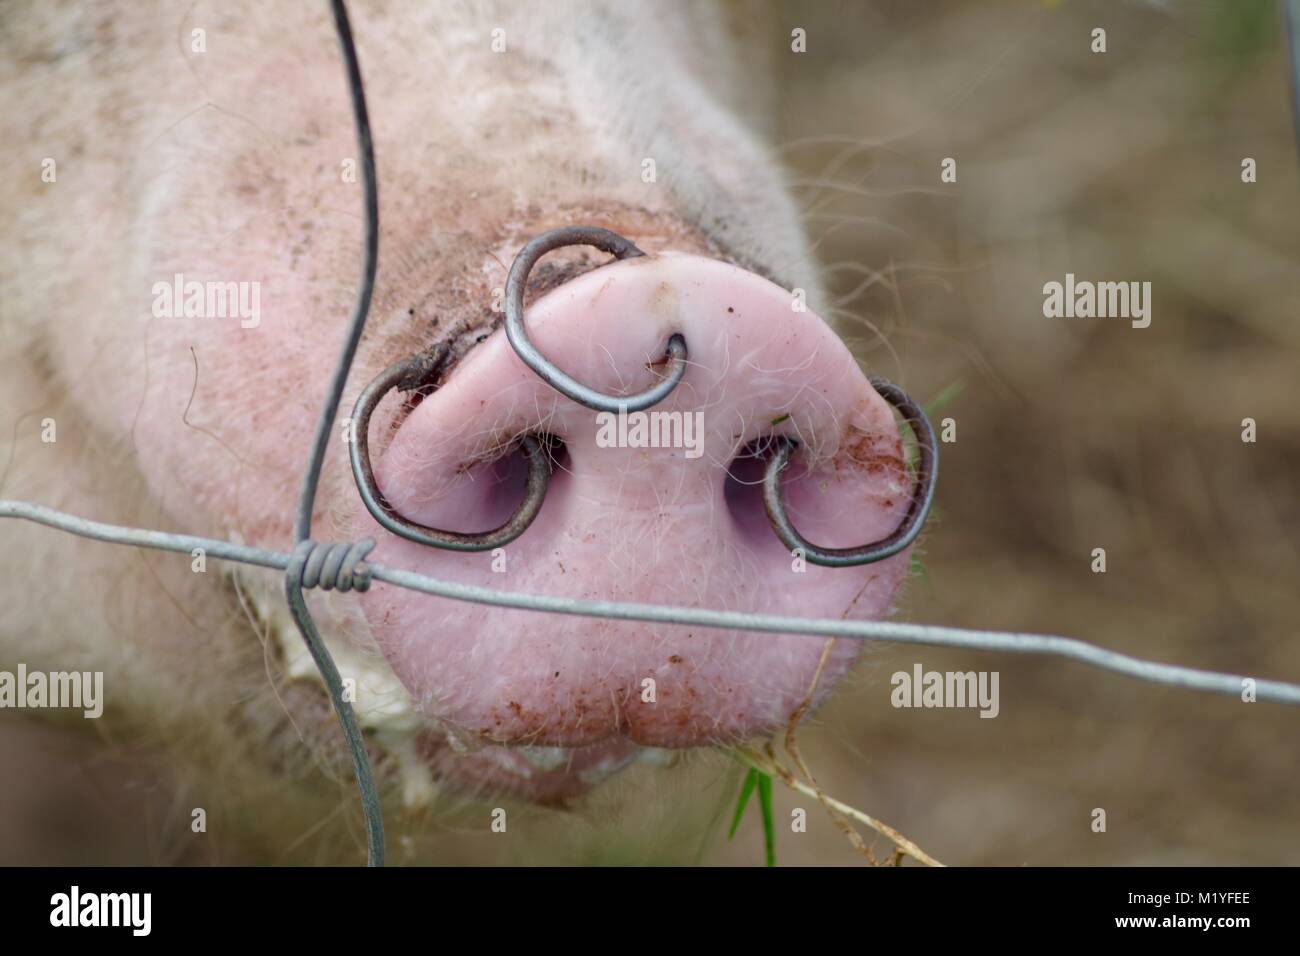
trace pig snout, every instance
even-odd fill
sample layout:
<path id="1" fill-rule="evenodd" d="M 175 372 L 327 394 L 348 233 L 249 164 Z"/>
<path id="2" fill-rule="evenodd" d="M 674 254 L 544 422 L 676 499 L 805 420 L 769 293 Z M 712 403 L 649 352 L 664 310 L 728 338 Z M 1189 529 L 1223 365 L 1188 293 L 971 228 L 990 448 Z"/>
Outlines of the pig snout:
<path id="1" fill-rule="evenodd" d="M 375 537 L 374 561 L 443 579 L 532 594 L 819 617 L 883 617 L 905 572 L 906 555 L 850 568 L 825 568 L 791 555 L 765 514 L 761 479 L 777 438 L 798 442 L 781 484 L 790 519 L 808 540 L 830 549 L 880 541 L 900 526 L 913 494 L 893 414 L 829 326 L 801 304 L 822 301 L 815 259 L 784 177 L 762 137 L 771 120 L 764 71 L 746 67 L 764 46 L 689 5 L 511 5 L 417 4 L 399 0 L 355 17 L 378 168 L 381 254 L 372 307 L 324 465 L 312 531 L 316 540 Z M 19 216 L 6 221 L 4 353 L 26 371 L 22 382 L 0 374 L 5 409 L 58 408 L 63 455 L 17 450 L 5 493 L 124 523 L 282 547 L 289 539 L 303 465 L 354 291 L 358 244 L 357 149 L 323 4 L 309 13 L 241 2 L 175 10 L 158 3 L 108 21 L 77 9 L 49 19 L 24 10 L 15 103 L 39 89 L 42 100 L 0 117 L 6 140 L 59 160 L 57 183 L 12 176 L 0 188 Z M 376 583 L 366 595 L 310 592 L 314 617 L 344 676 L 356 680 L 356 710 L 373 746 L 398 759 L 375 762 L 383 784 L 432 773 L 464 789 L 564 800 L 657 748 L 697 747 L 767 733 L 823 699 L 857 654 L 856 642 L 777 635 L 550 615 L 455 602 Z M 89 548 L 70 557 L 61 579 L 104 581 L 100 598 L 57 602 L 72 623 L 58 623 L 10 585 L 30 621 L 8 629 L 64 658 L 109 669 L 119 706 L 180 729 L 207 728 L 220 752 L 258 758 L 257 772 L 277 781 L 293 773 L 280 758 L 338 730 L 316 716 L 325 696 L 273 575 L 239 566 L 224 576 L 183 565 L 165 585 Z M 674 335 L 686 343 L 685 373 L 663 399 L 627 418 L 597 412 L 560 394 L 522 361 L 499 326 L 509 263 L 532 236 L 589 222 L 623 234 L 647 255 L 611 263 L 593 249 L 554 251 L 532 271 L 523 322 L 536 349 L 577 382 L 610 395 L 632 396 L 663 382 Z M 417 525 L 470 535 L 499 527 L 518 510 L 531 474 L 519 443 L 532 438 L 550 463 L 541 507 L 516 537 L 481 553 L 442 550 L 392 534 L 368 513 L 349 475 L 348 408 L 367 383 L 407 356 L 438 353 L 427 379 L 379 399 L 367 430 L 374 484 L 393 511 Z M 253 725 L 213 719 L 205 693 L 241 700 Z M 176 55 L 176 29 L 212 31 L 207 52 Z M 280 792 L 249 777 L 248 800 Z M 139 615 L 119 627 L 118 604 Z"/>
<path id="2" fill-rule="evenodd" d="M 827 547 L 848 547 L 887 537 L 906 513 L 912 494 L 893 415 L 838 338 L 791 293 L 737 266 L 693 255 L 668 254 L 624 260 L 591 271 L 543 295 L 526 313 L 527 332 L 537 349 L 563 371 L 593 389 L 618 396 L 644 391 L 658 382 L 669 338 L 682 336 L 689 352 L 686 373 L 664 400 L 642 412 L 599 413 L 566 398 L 526 367 L 500 329 L 470 351 L 414 408 L 391 397 L 371 424 L 375 480 L 390 508 L 418 525 L 470 534 L 497 527 L 517 508 L 527 471 L 516 448 L 521 435 L 543 436 L 555 470 L 536 518 L 514 541 L 478 555 L 439 550 L 391 534 L 360 509 L 351 531 L 378 539 L 377 560 L 464 583 L 592 600 L 618 600 L 796 615 L 871 617 L 885 614 L 906 567 L 903 554 L 858 568 L 825 569 L 800 561 L 776 538 L 763 511 L 759 484 L 764 449 L 779 435 L 798 441 L 799 452 L 783 483 L 786 508 L 807 538 Z M 810 693 L 826 642 L 816 637 L 713 631 L 485 608 L 377 585 L 362 603 L 377 644 L 420 710 L 462 744 L 589 749 L 585 764 L 613 769 L 626 761 L 628 746 L 687 747 L 744 739 L 783 726 Z M 819 701 L 857 653 L 853 642 L 839 642 L 823 667 L 813 697 Z M 500 782 L 511 774 L 510 758 L 461 764 L 470 780 Z M 515 768 L 535 777 L 536 761 Z"/>

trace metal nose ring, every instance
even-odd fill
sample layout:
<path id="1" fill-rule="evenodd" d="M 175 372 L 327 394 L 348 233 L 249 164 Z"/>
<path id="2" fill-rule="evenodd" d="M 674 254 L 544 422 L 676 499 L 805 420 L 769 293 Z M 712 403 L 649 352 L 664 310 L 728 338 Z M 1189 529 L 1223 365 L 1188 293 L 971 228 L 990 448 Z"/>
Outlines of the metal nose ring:
<path id="1" fill-rule="evenodd" d="M 539 259 L 548 252 L 567 245 L 590 245 L 622 259 L 644 256 L 643 252 L 627 239 L 607 229 L 590 226 L 575 226 L 556 229 L 538 236 L 525 245 L 511 265 L 505 290 L 505 328 L 509 342 L 522 361 L 547 383 L 573 401 L 597 411 L 611 412 L 643 410 L 660 402 L 677 386 L 685 373 L 687 353 L 685 338 L 679 333 L 672 334 L 667 344 L 665 377 L 656 385 L 638 394 L 627 396 L 612 396 L 585 386 L 562 371 L 539 352 L 527 336 L 523 320 L 523 297 L 528 274 Z"/>
<path id="2" fill-rule="evenodd" d="M 794 527 L 787 514 L 781 497 L 780 474 L 786 467 L 798 442 L 783 436 L 777 436 L 775 451 L 766 468 L 763 483 L 764 506 L 773 529 L 780 540 L 791 550 L 801 550 L 808 563 L 830 567 L 846 567 L 872 563 L 899 553 L 914 541 L 926 520 L 933 500 L 938 462 L 937 446 L 931 423 L 922 408 L 897 386 L 883 379 L 872 378 L 871 383 L 878 393 L 900 412 L 915 434 L 919 451 L 918 479 L 907 515 L 896 531 L 880 541 L 852 548 L 826 548 L 810 543 Z"/>
<path id="3" fill-rule="evenodd" d="M 415 355 L 394 364 L 374 379 L 359 396 L 351 418 L 355 432 L 349 445 L 352 471 L 362 501 L 376 521 L 392 533 L 415 542 L 445 549 L 467 552 L 484 551 L 503 546 L 519 537 L 537 516 L 545 498 L 551 472 L 550 452 L 542 437 L 531 434 L 522 436 L 517 443 L 528 463 L 528 478 L 522 501 L 510 518 L 498 528 L 483 533 L 459 533 L 425 526 L 403 517 L 385 500 L 374 479 L 368 444 L 370 419 L 380 400 L 394 387 L 404 391 L 415 387 L 413 378 L 426 369 L 423 355 Z"/>

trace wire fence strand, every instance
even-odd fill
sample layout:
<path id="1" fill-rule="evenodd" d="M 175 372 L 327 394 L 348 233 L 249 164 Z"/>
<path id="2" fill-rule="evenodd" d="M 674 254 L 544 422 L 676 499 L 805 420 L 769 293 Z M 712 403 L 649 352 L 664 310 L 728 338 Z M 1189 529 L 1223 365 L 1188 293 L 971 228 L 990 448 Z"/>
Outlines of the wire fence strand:
<path id="1" fill-rule="evenodd" d="M 1113 651 L 1071 637 L 995 631 L 895 622 L 796 617 L 662 605 L 584 600 L 500 590 L 435 579 L 417 573 L 367 562 L 372 579 L 432 595 L 491 606 L 566 615 L 787 634 L 798 634 L 1047 656 L 1069 660 L 1152 683 L 1239 697 L 1245 693 L 1247 680 L 1254 681 L 1254 696 L 1260 700 L 1300 706 L 1300 684 L 1155 662 Z M 87 520 L 38 505 L 0 500 L 0 517 L 20 517 L 96 540 L 188 553 L 202 547 L 209 556 L 277 569 L 288 566 L 289 554 L 212 539 L 116 526 Z"/>
<path id="2" fill-rule="evenodd" d="M 340 402 L 366 322 L 376 277 L 379 239 L 377 186 L 372 138 L 359 63 L 344 0 L 331 0 L 331 8 L 347 80 L 359 153 L 365 220 L 361 274 L 352 312 L 314 432 L 310 455 L 303 476 L 293 529 L 296 559 L 287 563 L 284 584 L 289 609 L 326 686 L 346 740 L 354 768 L 367 831 L 367 859 L 370 866 L 383 866 L 385 849 L 381 806 L 363 737 L 352 706 L 347 700 L 339 672 L 315 625 L 305 600 L 303 575 L 311 550 L 309 543 L 313 510 L 326 450 Z"/>

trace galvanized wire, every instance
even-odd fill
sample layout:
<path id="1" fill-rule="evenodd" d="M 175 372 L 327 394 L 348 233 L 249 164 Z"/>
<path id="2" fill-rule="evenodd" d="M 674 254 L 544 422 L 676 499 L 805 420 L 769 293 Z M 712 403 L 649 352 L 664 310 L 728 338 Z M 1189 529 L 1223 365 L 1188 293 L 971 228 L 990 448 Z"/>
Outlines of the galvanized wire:
<path id="1" fill-rule="evenodd" d="M 808 618 L 648 604 L 581 600 L 492 589 L 436 579 L 404 570 L 367 562 L 366 567 L 372 579 L 437 596 L 486 605 L 569 615 L 788 634 L 802 634 L 1059 657 L 1152 683 L 1241 697 L 1246 679 L 1253 680 L 1256 699 L 1300 706 L 1300 684 L 1204 670 L 1149 661 L 1062 636 L 980 630 L 898 622 Z M 286 568 L 290 556 L 279 552 L 217 540 L 116 526 L 87 520 L 38 505 L 0 500 L 0 516 L 24 518 L 97 540 L 189 553 L 196 547 L 204 548 L 209 556 L 272 568 Z"/>
<path id="2" fill-rule="evenodd" d="M 378 200 L 373 148 L 360 68 L 343 0 L 331 0 L 334 22 L 345 67 L 357 138 L 364 200 L 365 225 L 362 271 L 354 308 L 315 428 L 310 456 L 303 476 L 293 530 L 295 546 L 291 561 L 285 564 L 285 594 L 293 617 L 326 686 L 344 734 L 353 764 L 367 829 L 368 866 L 382 866 L 385 860 L 382 811 L 364 740 L 351 705 L 345 698 L 340 674 L 313 621 L 303 594 L 304 577 L 313 549 L 305 546 L 309 540 L 314 504 L 328 440 L 368 314 L 377 267 L 378 245 Z"/>

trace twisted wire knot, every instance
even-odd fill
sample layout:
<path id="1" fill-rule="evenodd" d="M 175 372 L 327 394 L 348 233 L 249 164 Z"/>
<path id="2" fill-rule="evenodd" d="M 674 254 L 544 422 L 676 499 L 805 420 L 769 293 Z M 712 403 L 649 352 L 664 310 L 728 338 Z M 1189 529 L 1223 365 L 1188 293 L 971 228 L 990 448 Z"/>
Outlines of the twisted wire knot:
<path id="1" fill-rule="evenodd" d="M 368 590 L 371 579 L 371 569 L 363 560 L 376 544 L 372 538 L 367 538 L 354 542 L 334 542 L 318 543 L 308 539 L 299 542 L 293 549 L 286 571 L 286 578 L 299 581 L 303 589 L 320 588 L 327 591 L 336 589 L 342 592 L 353 590 L 360 592 Z"/>

